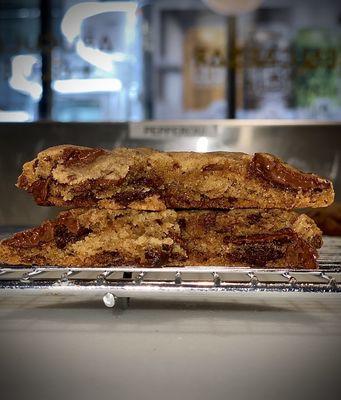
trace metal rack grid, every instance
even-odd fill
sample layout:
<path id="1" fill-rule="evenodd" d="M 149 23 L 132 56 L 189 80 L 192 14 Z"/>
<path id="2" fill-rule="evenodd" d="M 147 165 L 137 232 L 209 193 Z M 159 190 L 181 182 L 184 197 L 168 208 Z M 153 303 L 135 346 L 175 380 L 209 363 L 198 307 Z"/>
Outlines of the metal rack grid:
<path id="1" fill-rule="evenodd" d="M 325 237 L 323 246 L 320 253 L 318 270 L 257 269 L 249 268 L 203 267 L 175 267 L 153 268 L 127 267 L 97 268 L 24 267 L 14 267 L 9 266 L 0 268 L 0 296 L 18 293 L 28 295 L 42 293 L 54 295 L 103 296 L 104 304 L 109 307 L 116 305 L 126 306 L 130 297 L 147 298 L 145 297 L 180 296 L 193 297 L 203 295 L 213 297 L 220 297 L 238 293 L 252 293 L 281 292 L 296 293 L 302 292 L 323 293 L 341 293 L 341 238 Z"/>

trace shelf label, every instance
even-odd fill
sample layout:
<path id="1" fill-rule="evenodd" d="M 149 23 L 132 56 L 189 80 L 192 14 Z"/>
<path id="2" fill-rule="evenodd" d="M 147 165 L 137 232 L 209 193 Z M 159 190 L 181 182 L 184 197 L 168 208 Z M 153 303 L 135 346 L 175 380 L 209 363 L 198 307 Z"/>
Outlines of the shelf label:
<path id="1" fill-rule="evenodd" d="M 153 140 L 166 139 L 170 139 L 182 137 L 210 137 L 215 138 L 218 134 L 218 125 L 214 124 L 210 125 L 192 124 L 194 125 L 186 124 L 168 124 L 170 125 L 159 123 L 129 123 L 129 137 L 132 139 L 146 139 Z"/>

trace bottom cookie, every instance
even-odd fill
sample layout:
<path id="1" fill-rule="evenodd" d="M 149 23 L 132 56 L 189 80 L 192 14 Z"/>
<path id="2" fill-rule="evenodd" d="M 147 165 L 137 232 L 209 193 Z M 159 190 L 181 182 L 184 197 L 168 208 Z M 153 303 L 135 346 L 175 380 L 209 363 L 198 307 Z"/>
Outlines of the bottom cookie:
<path id="1" fill-rule="evenodd" d="M 40 226 L 16 234 L 0 243 L 0 263 L 8 265 L 69 266 L 87 267 L 106 266 L 141 266 L 148 267 L 171 266 L 212 266 L 270 268 L 317 268 L 317 250 L 322 244 L 321 232 L 309 217 L 288 211 L 274 210 L 241 209 L 221 211 L 181 211 L 169 210 L 154 212 L 127 210 L 117 211 L 94 209 L 74 209 L 63 212 L 54 220 L 45 221 Z"/>

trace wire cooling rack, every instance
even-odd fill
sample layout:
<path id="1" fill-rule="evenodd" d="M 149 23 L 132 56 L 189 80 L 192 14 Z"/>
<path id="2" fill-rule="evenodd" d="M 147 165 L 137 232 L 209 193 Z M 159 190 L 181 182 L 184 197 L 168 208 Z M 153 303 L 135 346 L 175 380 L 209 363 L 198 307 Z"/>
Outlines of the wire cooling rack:
<path id="1" fill-rule="evenodd" d="M 319 265 L 319 270 L 260 269 L 249 268 L 205 267 L 180 267 L 148 268 L 133 267 L 91 268 L 27 267 L 4 266 L 0 268 L 0 296 L 9 295 L 16 293 L 23 295 L 41 294 L 103 297 L 104 304 L 109 307 L 117 305 L 126 306 L 130 297 L 138 298 L 183 296 L 188 297 L 204 296 L 211 297 L 220 297 L 238 293 L 248 294 L 274 292 L 298 293 L 302 292 L 323 293 L 341 293 L 341 238 L 324 237 L 324 244 L 320 252 Z"/>

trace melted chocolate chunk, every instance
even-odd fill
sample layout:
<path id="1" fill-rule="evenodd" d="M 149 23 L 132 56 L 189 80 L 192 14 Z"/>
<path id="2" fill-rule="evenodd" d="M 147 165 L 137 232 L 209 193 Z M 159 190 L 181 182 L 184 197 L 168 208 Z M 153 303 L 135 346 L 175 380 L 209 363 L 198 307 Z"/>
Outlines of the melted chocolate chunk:
<path id="1" fill-rule="evenodd" d="M 115 194 L 113 197 L 114 200 L 124 206 L 126 206 L 135 201 L 141 201 L 148 197 L 149 197 L 155 194 L 154 190 L 137 189 L 135 190 L 125 190 Z"/>
<path id="2" fill-rule="evenodd" d="M 284 228 L 276 232 L 265 234 L 256 234 L 241 236 L 226 236 L 224 239 L 224 243 L 226 244 L 230 243 L 238 245 L 249 244 L 254 245 L 252 244 L 272 243 L 276 245 L 282 245 L 290 242 L 297 238 L 297 234 L 292 229 L 288 228 Z"/>
<path id="3" fill-rule="evenodd" d="M 180 228 L 180 230 L 185 230 L 187 225 L 186 220 L 183 218 L 181 218 L 178 220 L 178 224 Z"/>
<path id="4" fill-rule="evenodd" d="M 44 244 L 55 240 L 57 248 L 64 248 L 69 243 L 73 243 L 82 239 L 92 231 L 84 227 L 80 227 L 78 221 L 70 216 L 66 215 L 63 215 L 54 222 L 48 221 L 41 226 L 22 232 L 17 233 L 13 237 L 6 240 L 2 243 L 8 246 L 19 248 L 27 248 L 38 247 Z"/>
<path id="5" fill-rule="evenodd" d="M 233 261 L 242 262 L 248 264 L 252 266 L 261 267 L 266 267 L 267 262 L 276 260 L 284 256 L 284 250 L 276 248 L 274 245 L 267 243 L 258 243 L 256 244 L 246 244 L 236 248 L 230 256 Z"/>
<path id="6" fill-rule="evenodd" d="M 185 187 L 180 181 L 176 180 L 176 181 L 166 183 L 162 186 L 162 190 L 159 192 L 167 208 L 180 209 L 185 209 L 204 208 L 202 206 L 205 200 L 201 194 L 200 199 L 196 200 L 194 199 L 196 195 L 194 191 L 189 187 Z"/>
<path id="7" fill-rule="evenodd" d="M 4 244 L 11 247 L 20 248 L 29 248 L 36 247 L 44 243 L 52 241 L 54 236 L 53 233 L 53 225 L 49 220 L 40 227 L 33 228 L 16 234 L 12 237 L 3 241 L 3 245 Z"/>
<path id="8" fill-rule="evenodd" d="M 286 250 L 287 245 L 297 242 L 298 236 L 291 228 L 284 228 L 274 233 L 246 235 L 237 237 L 231 236 L 227 236 L 223 239 L 225 244 L 233 244 L 237 246 L 231 255 L 232 260 L 237 261 L 245 262 L 245 263 L 259 267 L 266 267 L 267 262 L 282 258 Z"/>
<path id="9" fill-rule="evenodd" d="M 62 158 L 64 165 L 68 167 L 72 166 L 81 167 L 89 164 L 96 160 L 100 156 L 104 155 L 107 152 L 103 149 L 91 149 L 93 148 L 86 149 L 82 149 L 70 147 L 71 148 L 65 148 L 63 152 Z"/>
<path id="10" fill-rule="evenodd" d="M 60 249 L 64 249 L 68 243 L 72 236 L 65 225 L 59 225 L 55 227 L 54 232 L 56 247 Z"/>
<path id="11" fill-rule="evenodd" d="M 267 154 L 256 153 L 252 159 L 248 169 L 248 176 L 259 179 L 274 187 L 282 187 L 288 189 L 299 190 L 297 189 L 308 190 L 322 190 L 331 188 L 331 183 L 327 180 L 322 179 L 312 174 L 304 173 L 289 166 L 277 158 Z"/>
<path id="12" fill-rule="evenodd" d="M 35 200 L 38 205 L 47 205 L 47 199 L 49 195 L 49 187 L 51 182 L 51 178 L 47 178 L 49 179 L 40 179 L 36 181 L 29 187 L 28 191 L 33 194 Z"/>
<path id="13" fill-rule="evenodd" d="M 150 249 L 145 251 L 145 257 L 147 264 L 151 266 L 152 267 L 158 267 L 166 264 L 169 260 L 172 250 L 172 246 L 165 244 L 163 244 L 161 250 Z"/>
<path id="14" fill-rule="evenodd" d="M 34 161 L 33 166 L 33 171 L 35 172 L 38 166 L 39 162 L 38 158 Z"/>
<path id="15" fill-rule="evenodd" d="M 121 191 L 113 195 L 112 199 L 124 206 L 126 206 L 135 201 L 140 201 L 155 194 L 160 195 L 161 192 L 160 187 L 160 182 L 155 178 L 138 177 L 130 175 L 125 181 L 119 182 L 122 187 Z M 108 179 L 100 178 L 96 179 L 92 179 L 79 185 L 73 185 L 72 192 L 74 196 L 70 203 L 70 205 L 87 207 L 97 203 L 98 197 L 108 189 L 113 188 L 113 181 Z M 119 186 L 117 181 L 114 186 Z M 130 186 L 134 186 L 134 188 L 128 187 Z"/>
<path id="16" fill-rule="evenodd" d="M 135 188 L 146 188 L 158 190 L 161 188 L 164 183 L 163 179 L 161 178 L 153 168 L 148 168 L 144 165 L 140 165 L 133 168 L 130 168 L 126 176 L 122 182 L 123 186 L 132 186 Z"/>
<path id="17" fill-rule="evenodd" d="M 101 178 L 97 179 L 91 179 L 79 185 L 72 186 L 72 193 L 74 197 L 69 201 L 65 201 L 65 204 L 69 204 L 70 206 L 77 207 L 89 207 L 97 203 L 99 199 L 95 195 L 99 195 L 112 186 L 112 181 L 106 179 Z"/>
<path id="18" fill-rule="evenodd" d="M 68 244 L 77 242 L 78 241 L 84 239 L 91 231 L 92 230 L 82 227 L 81 227 L 75 232 L 70 231 L 66 225 L 56 225 L 54 229 L 54 235 L 57 248 L 61 249 L 65 248 Z"/>
<path id="19" fill-rule="evenodd" d="M 81 228 L 77 219 L 75 218 L 74 218 L 67 213 L 65 214 L 60 216 L 56 222 L 56 225 L 62 225 L 66 227 L 72 234 L 77 234 Z"/>
<path id="20" fill-rule="evenodd" d="M 79 202 L 84 202 L 84 203 L 88 202 L 90 204 L 97 202 L 98 200 L 96 196 L 99 196 L 107 190 L 113 186 L 112 180 L 101 178 L 96 179 L 91 179 L 81 184 L 77 185 L 73 185 L 72 188 L 73 199 L 70 202 L 72 206 L 77 200 L 79 206 Z"/>
<path id="21" fill-rule="evenodd" d="M 142 171 L 138 170 L 128 174 L 126 178 L 122 183 L 122 190 L 114 195 L 113 194 L 113 199 L 117 202 L 123 206 L 128 206 L 132 202 L 139 201 L 143 201 L 145 198 L 150 197 L 156 194 L 161 196 L 162 192 L 162 188 L 161 187 L 163 182 L 161 180 L 156 174 L 146 177 Z"/>
<path id="22" fill-rule="evenodd" d="M 232 205 L 238 201 L 239 200 L 235 197 L 229 196 L 228 199 L 228 203 Z"/>
<path id="23" fill-rule="evenodd" d="M 224 165 L 218 164 L 209 164 L 205 166 L 202 169 L 203 172 L 208 172 L 221 171 L 225 169 Z"/>
<path id="24" fill-rule="evenodd" d="M 254 225 L 259 223 L 262 218 L 262 215 L 259 213 L 254 213 L 256 214 L 251 214 L 247 216 L 247 219 L 250 225 Z"/>
<path id="25" fill-rule="evenodd" d="M 220 197 L 212 199 L 207 196 L 203 194 L 200 195 L 200 200 L 194 200 L 191 193 L 185 193 L 181 192 L 177 187 L 171 191 L 167 188 L 163 197 L 163 199 L 167 207 L 167 208 L 184 209 L 229 209 L 239 200 L 234 197 Z"/>
<path id="26" fill-rule="evenodd" d="M 71 200 L 65 203 L 71 205 L 69 206 L 80 207 L 88 207 L 92 206 L 97 203 L 98 200 L 96 198 L 94 193 L 89 192 L 85 192 L 76 196 Z"/>

